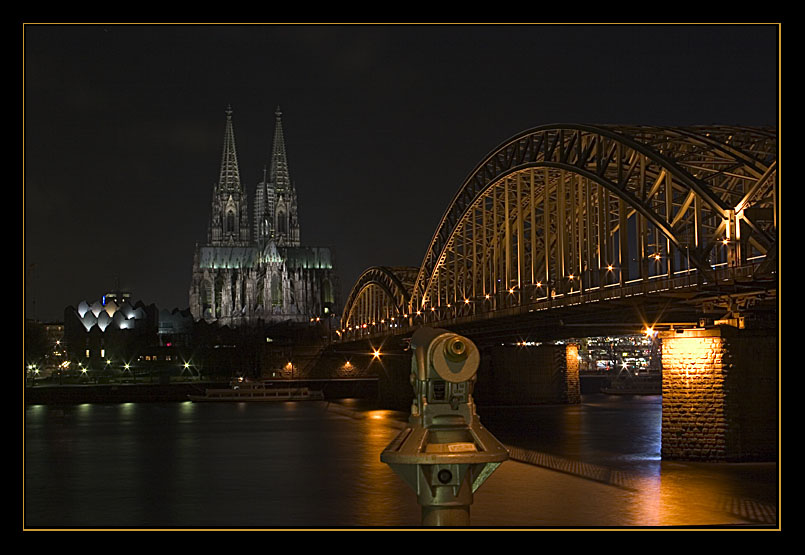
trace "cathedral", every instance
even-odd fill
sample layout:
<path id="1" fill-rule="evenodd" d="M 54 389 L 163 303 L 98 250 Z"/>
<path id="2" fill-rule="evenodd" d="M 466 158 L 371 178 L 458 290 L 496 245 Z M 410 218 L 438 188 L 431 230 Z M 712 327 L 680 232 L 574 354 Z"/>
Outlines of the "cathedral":
<path id="1" fill-rule="evenodd" d="M 318 317 L 329 317 L 337 311 L 338 284 L 331 250 L 326 247 L 301 246 L 296 190 L 290 176 L 282 124 L 281 111 L 277 108 L 270 165 L 255 189 L 250 221 L 248 195 L 240 177 L 231 108 L 227 108 L 222 160 L 218 182 L 213 185 L 210 217 L 206 244 L 196 244 L 189 295 L 190 310 L 194 319 L 235 327 L 250 323 L 305 322 Z"/>

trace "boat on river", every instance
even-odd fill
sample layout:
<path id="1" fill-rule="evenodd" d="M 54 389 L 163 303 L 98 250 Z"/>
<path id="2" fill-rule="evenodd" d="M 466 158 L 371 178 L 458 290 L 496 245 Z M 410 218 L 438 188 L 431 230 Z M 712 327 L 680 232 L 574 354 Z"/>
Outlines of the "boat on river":
<path id="1" fill-rule="evenodd" d="M 307 387 L 277 387 L 273 384 L 268 384 L 260 382 L 239 382 L 229 388 L 207 388 L 204 395 L 187 395 L 192 402 L 230 402 L 234 401 L 241 402 L 274 402 L 320 400 L 324 400 L 323 391 L 312 391 Z"/>

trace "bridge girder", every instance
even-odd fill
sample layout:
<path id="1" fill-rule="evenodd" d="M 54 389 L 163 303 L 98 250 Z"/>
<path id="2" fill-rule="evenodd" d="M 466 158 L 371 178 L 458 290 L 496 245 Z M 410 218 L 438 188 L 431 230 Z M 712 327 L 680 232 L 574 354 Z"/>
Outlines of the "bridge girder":
<path id="1" fill-rule="evenodd" d="M 406 311 L 410 303 L 410 290 L 418 269 L 414 267 L 392 267 L 376 266 L 369 268 L 362 273 L 353 287 L 345 304 L 341 323 L 343 328 L 348 329 L 384 320 L 400 318 Z"/>
<path id="2" fill-rule="evenodd" d="M 731 279 L 761 278 L 763 290 L 769 287 L 764 273 L 776 265 L 778 181 L 776 132 L 772 129 L 722 126 L 677 128 L 638 126 L 559 125 L 544 126 L 525 131 L 492 150 L 468 175 L 442 217 L 420 267 L 371 267 L 359 277 L 346 303 L 340 333 L 360 330 L 360 335 L 390 332 L 388 318 L 395 318 L 394 327 L 406 328 L 426 321 L 467 325 L 518 310 L 524 314 L 562 306 L 563 315 L 580 302 L 607 303 L 610 308 L 635 295 L 653 295 L 649 304 L 681 287 L 689 298 L 692 284 L 715 284 L 729 270 Z"/>
<path id="3" fill-rule="evenodd" d="M 552 125 L 526 131 L 497 147 L 470 173 L 450 204 L 434 234 L 412 290 L 409 311 L 491 297 L 509 289 L 549 287 L 559 293 L 630 281 L 633 273 L 642 279 L 693 271 L 708 275 L 717 264 L 740 265 L 771 252 L 776 242 L 777 138 L 772 130 L 728 127 L 670 129 L 655 127 Z"/>

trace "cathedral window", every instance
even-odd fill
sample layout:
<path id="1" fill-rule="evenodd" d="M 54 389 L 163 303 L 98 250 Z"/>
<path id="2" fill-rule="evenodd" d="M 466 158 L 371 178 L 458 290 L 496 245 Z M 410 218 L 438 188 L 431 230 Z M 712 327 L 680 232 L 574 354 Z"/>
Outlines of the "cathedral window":
<path id="1" fill-rule="evenodd" d="M 283 235 L 287 234 L 287 221 L 285 212 L 279 211 L 277 215 L 277 222 L 278 234 Z"/>
<path id="2" fill-rule="evenodd" d="M 235 219 L 234 214 L 231 210 L 227 213 L 226 222 L 226 231 L 230 233 L 234 232 L 235 226 Z"/>

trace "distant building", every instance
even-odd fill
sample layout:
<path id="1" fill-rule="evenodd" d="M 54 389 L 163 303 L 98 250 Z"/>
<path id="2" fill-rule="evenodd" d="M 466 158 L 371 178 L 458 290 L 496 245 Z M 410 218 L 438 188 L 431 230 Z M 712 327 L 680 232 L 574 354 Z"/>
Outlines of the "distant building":
<path id="1" fill-rule="evenodd" d="M 64 326 L 62 322 L 44 322 L 43 325 L 49 345 L 54 346 L 60 345 L 64 336 Z"/>
<path id="2" fill-rule="evenodd" d="M 182 354 L 192 348 L 193 319 L 188 309 L 170 311 L 157 309 L 155 305 L 146 305 L 142 302 L 130 303 L 130 294 L 106 294 L 99 300 L 92 303 L 83 300 L 75 307 L 70 306 L 65 309 L 62 344 L 68 358 L 85 368 L 117 370 L 144 361 L 167 361 L 177 366 Z"/>
<path id="3" fill-rule="evenodd" d="M 247 192 L 240 178 L 235 142 L 231 109 L 227 109 L 223 153 L 219 178 L 213 189 L 207 241 L 195 247 L 189 298 L 190 311 L 194 319 L 234 327 L 255 322 L 306 322 L 313 317 L 326 317 L 336 312 L 338 287 L 333 254 L 328 247 L 310 247 L 301 245 L 296 189 L 290 177 L 280 111 L 277 107 L 270 169 L 256 186 L 250 224 Z"/>

